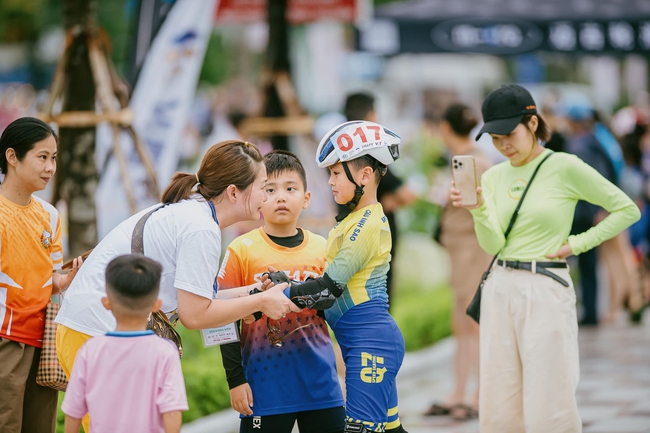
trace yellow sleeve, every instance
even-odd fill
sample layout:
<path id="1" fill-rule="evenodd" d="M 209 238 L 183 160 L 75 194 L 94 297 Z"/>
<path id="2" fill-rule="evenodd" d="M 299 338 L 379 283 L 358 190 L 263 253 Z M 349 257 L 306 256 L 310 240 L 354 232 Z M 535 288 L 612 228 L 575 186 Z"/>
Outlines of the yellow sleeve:
<path id="1" fill-rule="evenodd" d="M 381 219 L 377 217 L 369 218 L 363 223 L 363 216 L 343 235 L 342 243 L 336 256 L 329 265 L 326 271 L 329 277 L 340 284 L 347 284 L 350 279 L 357 273 L 366 268 L 371 259 L 382 252 L 381 237 L 381 230 L 384 230 Z M 386 246 L 390 251 L 390 244 Z"/>

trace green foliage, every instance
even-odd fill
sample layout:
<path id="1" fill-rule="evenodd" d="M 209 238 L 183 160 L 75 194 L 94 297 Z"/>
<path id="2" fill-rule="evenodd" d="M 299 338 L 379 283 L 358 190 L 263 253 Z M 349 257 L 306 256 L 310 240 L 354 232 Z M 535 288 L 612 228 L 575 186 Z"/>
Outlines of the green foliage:
<path id="1" fill-rule="evenodd" d="M 0 3 L 0 41 L 12 43 L 16 43 L 32 41 L 36 38 L 38 31 L 35 15 L 43 6 L 43 0 L 31 0 L 27 1 L 15 0 L 5 0 Z"/>
<path id="2" fill-rule="evenodd" d="M 431 237 L 433 236 L 434 231 L 438 226 L 442 211 L 440 206 L 423 199 L 418 198 L 415 203 L 406 208 L 400 209 L 400 225 L 408 227 L 410 232 L 424 233 Z"/>
<path id="3" fill-rule="evenodd" d="M 182 325 L 178 325 L 177 329 L 182 337 L 184 349 L 184 354 L 181 362 L 185 381 L 189 410 L 183 413 L 183 422 L 188 422 L 219 411 L 230 406 L 230 396 L 222 363 L 220 349 L 216 347 L 203 348 L 200 332 L 185 329 Z"/>
<path id="4" fill-rule="evenodd" d="M 59 391 L 58 403 L 57 422 L 56 429 L 56 433 L 64 433 L 64 429 L 65 415 L 61 410 L 61 405 L 63 401 L 65 394 L 66 393 L 60 392 Z M 79 433 L 84 433 L 83 427 L 81 427 L 79 431 Z"/>
<path id="5" fill-rule="evenodd" d="M 97 5 L 97 19 L 99 27 L 105 30 L 109 37 L 111 50 L 110 54 L 118 72 L 123 74 L 127 73 L 126 66 L 128 63 L 131 46 L 133 16 L 127 16 L 126 9 L 127 0 L 120 0 L 104 1 L 98 0 Z"/>
<path id="6" fill-rule="evenodd" d="M 183 340 L 184 352 L 182 366 L 189 406 L 189 410 L 183 413 L 183 422 L 186 423 L 230 407 L 230 398 L 224 370 L 222 366 L 220 350 L 216 347 L 203 348 L 200 331 L 187 330 L 179 324 L 177 328 Z M 450 320 L 452 296 L 447 286 L 426 290 L 419 285 L 409 284 L 399 288 L 399 292 L 395 296 L 395 304 L 391 312 L 403 333 L 407 351 L 414 351 L 434 343 L 450 334 Z M 64 414 L 59 410 L 57 421 L 57 433 L 63 433 Z M 59 406 L 64 398 L 62 392 L 59 401 Z"/>
<path id="7" fill-rule="evenodd" d="M 399 2 L 403 2 L 408 0 L 373 0 L 375 6 L 379 6 L 384 5 L 390 3 Z"/>
<path id="8" fill-rule="evenodd" d="M 402 331 L 407 351 L 414 351 L 430 345 L 450 335 L 451 329 L 452 292 L 448 287 L 440 287 L 433 290 L 424 290 L 411 286 L 402 288 L 396 296 L 396 301 L 391 313 Z"/>
<path id="9" fill-rule="evenodd" d="M 63 412 L 61 411 L 60 407 L 62 403 L 65 394 L 63 392 L 59 392 L 58 405 L 57 420 L 56 433 L 64 433 L 64 426 L 65 416 Z"/>
<path id="10" fill-rule="evenodd" d="M 221 360 L 220 352 L 217 347 L 203 348 L 199 331 L 188 331 L 179 325 L 179 332 L 183 338 L 184 352 L 182 363 L 190 410 L 182 414 L 185 423 L 216 412 L 230 406 L 229 392 Z M 407 351 L 418 350 L 450 335 L 450 321 L 452 297 L 449 288 L 443 286 L 432 290 L 425 290 L 415 284 L 402 287 L 397 295 L 392 313 L 404 335 Z"/>
<path id="11" fill-rule="evenodd" d="M 205 58 L 202 67 L 199 78 L 199 82 L 204 84 L 215 85 L 221 84 L 236 73 L 235 68 L 235 60 L 232 54 L 232 50 L 228 50 L 224 43 L 224 37 L 219 33 L 213 32 L 207 45 Z"/>

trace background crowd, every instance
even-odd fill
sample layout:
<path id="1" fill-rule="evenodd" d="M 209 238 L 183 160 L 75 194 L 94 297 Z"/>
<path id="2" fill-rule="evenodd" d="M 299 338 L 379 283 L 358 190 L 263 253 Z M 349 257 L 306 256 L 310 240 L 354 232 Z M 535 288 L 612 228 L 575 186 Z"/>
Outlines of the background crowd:
<path id="1" fill-rule="evenodd" d="M 449 415 L 460 420 L 474 418 L 479 394 L 472 386 L 478 365 L 478 326 L 462 314 L 490 258 L 478 246 L 469 212 L 451 207 L 448 198 L 451 155 L 474 154 L 479 174 L 503 159 L 487 134 L 475 143 L 474 138 L 482 124 L 481 104 L 487 93 L 501 83 L 520 82 L 530 90 L 552 132 L 547 148 L 576 155 L 631 197 L 641 210 L 641 219 L 620 235 L 568 261 L 577 292 L 578 321 L 584 327 L 603 327 L 643 323 L 644 309 L 650 300 L 650 116 L 648 50 L 625 53 L 538 51 L 504 56 L 480 53 L 394 53 L 389 57 L 362 49 L 356 24 L 326 20 L 296 25 L 290 29 L 292 84 L 302 114 L 309 115 L 312 123 L 287 139 L 288 147 L 302 159 L 312 194 L 310 207 L 303 212 L 299 225 L 326 237 L 338 210 L 326 182 L 326 173 L 312 162 L 318 142 L 333 125 L 352 119 L 374 120 L 398 132 L 402 138 L 402 155 L 380 185 L 387 188 L 380 200 L 394 230 L 390 311 L 403 331 L 407 351 L 423 348 L 453 333 L 457 341 L 454 388 L 444 401 L 432 402 L 429 415 Z M 279 146 L 275 137 L 252 127 L 269 100 L 262 87 L 268 43 L 268 25 L 262 22 L 228 25 L 215 19 L 178 147 L 176 170 L 196 173 L 205 154 L 212 144 L 228 139 L 251 141 L 265 154 Z M 3 2 L 0 6 L 0 132 L 16 118 L 38 115 L 45 108 L 57 61 L 67 43 L 59 1 L 40 0 L 31 2 Z M 204 349 L 197 332 L 179 329 L 186 343 L 183 366 L 190 409 L 182 415 L 187 422 L 230 406 L 225 373 L 212 368 L 221 364 L 219 350 Z M 138 73 L 136 49 L 128 43 L 145 1 L 97 2 L 97 20 L 111 44 L 110 59 L 133 86 Z M 602 208 L 582 202 L 576 210 L 571 233 L 583 233 L 608 215 Z M 71 234 L 65 221 L 69 210 L 64 199 L 54 204 L 60 212 L 63 257 L 82 252 L 69 249 Z M 223 249 L 236 237 L 262 225 L 261 221 L 236 223 L 223 231 Z M 409 2 L 374 1 L 375 14 L 388 13 L 386 7 Z M 36 195 L 47 201 L 57 197 L 51 186 Z M 170 9 L 174 1 L 155 1 L 157 12 Z M 99 237 L 107 234 L 100 224 Z"/>

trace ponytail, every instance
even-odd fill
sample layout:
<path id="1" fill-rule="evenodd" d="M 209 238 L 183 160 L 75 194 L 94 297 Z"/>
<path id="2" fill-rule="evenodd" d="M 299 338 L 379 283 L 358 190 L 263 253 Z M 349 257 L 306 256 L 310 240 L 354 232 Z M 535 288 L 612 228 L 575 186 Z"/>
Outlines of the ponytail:
<path id="1" fill-rule="evenodd" d="M 179 202 L 190 197 L 193 189 L 196 183 L 195 175 L 178 172 L 172 177 L 172 180 L 163 193 L 161 202 L 166 204 Z"/>
<path id="2" fill-rule="evenodd" d="M 162 195 L 161 201 L 166 204 L 175 203 L 189 198 L 194 190 L 194 186 L 198 185 L 195 191 L 208 200 L 218 196 L 230 185 L 234 185 L 242 191 L 248 188 L 255 180 L 259 167 L 262 162 L 262 157 L 258 147 L 254 144 L 237 140 L 230 140 L 215 144 L 208 150 L 203 158 L 197 174 L 181 173 L 176 173 Z"/>

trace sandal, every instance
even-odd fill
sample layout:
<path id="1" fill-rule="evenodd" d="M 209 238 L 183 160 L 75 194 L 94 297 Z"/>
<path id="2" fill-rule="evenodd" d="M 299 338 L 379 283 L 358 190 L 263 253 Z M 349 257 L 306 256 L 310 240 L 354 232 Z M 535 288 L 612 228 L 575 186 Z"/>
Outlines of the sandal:
<path id="1" fill-rule="evenodd" d="M 478 418 L 478 410 L 468 405 L 462 404 L 458 404 L 450 408 L 449 414 L 453 420 L 458 421 L 464 421 L 473 419 Z"/>
<path id="2" fill-rule="evenodd" d="M 441 404 L 433 403 L 425 413 L 424 411 L 424 416 L 444 416 L 449 415 L 451 410 L 453 406 L 448 406 Z"/>

